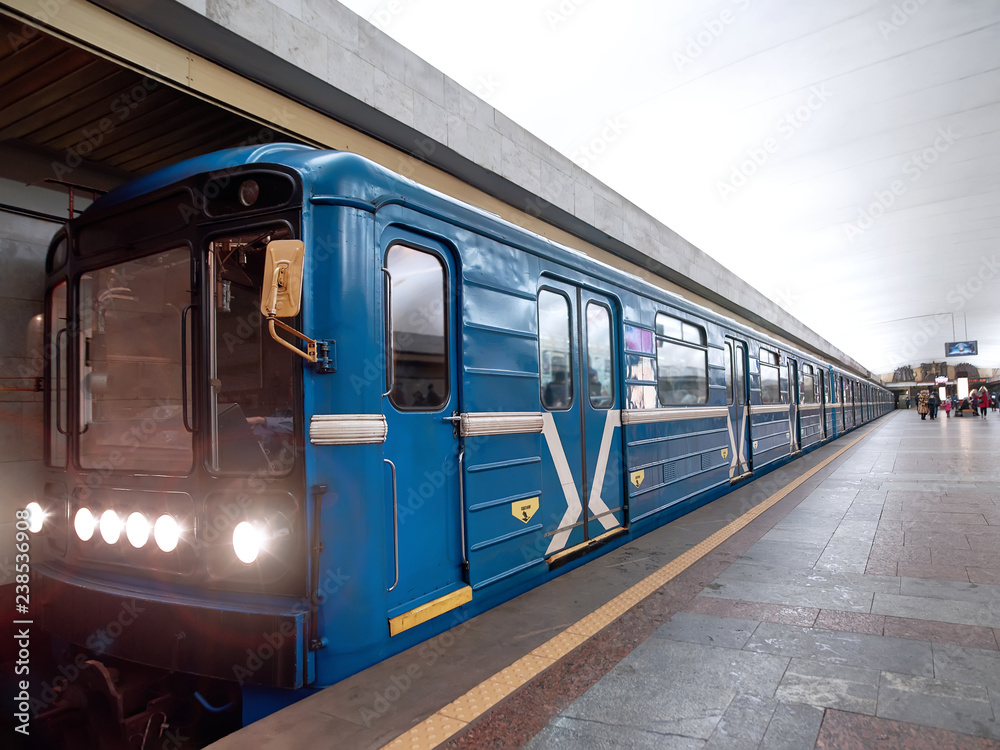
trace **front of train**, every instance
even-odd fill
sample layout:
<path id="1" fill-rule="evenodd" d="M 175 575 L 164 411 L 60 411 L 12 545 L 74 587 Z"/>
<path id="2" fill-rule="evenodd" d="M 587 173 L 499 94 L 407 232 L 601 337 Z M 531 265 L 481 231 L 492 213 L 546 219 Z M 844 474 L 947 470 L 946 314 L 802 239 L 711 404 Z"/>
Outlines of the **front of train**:
<path id="1" fill-rule="evenodd" d="M 303 359 L 298 342 L 288 347 L 273 339 L 261 309 L 269 244 L 302 240 L 303 192 L 301 175 L 258 150 L 244 149 L 191 160 L 104 196 L 53 240 L 47 260 L 46 343 L 46 477 L 41 498 L 29 507 L 35 550 L 44 549 L 48 561 L 33 566 L 31 611 L 62 646 L 56 662 L 56 681 L 46 682 L 33 707 L 63 738 L 114 728 L 127 747 L 139 737 L 189 736 L 195 721 L 209 717 L 206 740 L 239 726 L 248 690 L 299 689 L 313 681 L 316 605 L 311 578 L 317 543 L 309 537 L 312 500 L 305 481 L 303 434 Z"/>

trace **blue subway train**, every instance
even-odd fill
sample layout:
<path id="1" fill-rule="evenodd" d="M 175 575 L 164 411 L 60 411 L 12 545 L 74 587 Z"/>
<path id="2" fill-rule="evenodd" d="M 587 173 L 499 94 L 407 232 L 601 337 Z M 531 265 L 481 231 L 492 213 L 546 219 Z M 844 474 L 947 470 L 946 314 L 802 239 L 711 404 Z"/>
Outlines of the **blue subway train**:
<path id="1" fill-rule="evenodd" d="M 33 568 L 32 597 L 41 621 L 89 675 L 90 689 L 115 696 L 114 674 L 135 670 L 129 701 L 110 701 L 103 720 L 126 738 L 228 713 L 237 725 L 307 691 L 330 685 L 698 507 L 893 408 L 889 393 L 875 382 L 351 154 L 281 144 L 230 150 L 185 161 L 105 194 L 54 238 L 47 257 L 46 480 L 29 521 L 49 559 Z"/>

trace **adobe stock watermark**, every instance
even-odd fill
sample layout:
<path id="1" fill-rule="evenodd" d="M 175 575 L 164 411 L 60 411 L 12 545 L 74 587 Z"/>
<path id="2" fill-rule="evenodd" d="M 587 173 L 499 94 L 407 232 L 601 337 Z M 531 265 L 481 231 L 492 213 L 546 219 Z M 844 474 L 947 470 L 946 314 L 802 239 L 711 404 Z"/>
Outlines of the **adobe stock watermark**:
<path id="1" fill-rule="evenodd" d="M 736 192 L 747 184 L 752 176 L 756 174 L 770 159 L 776 153 L 829 101 L 831 94 L 826 84 L 811 87 L 805 102 L 797 107 L 784 113 L 777 121 L 775 127 L 776 134 L 767 137 L 759 144 L 746 150 L 746 158 L 731 167 L 729 179 L 717 181 L 716 188 L 723 201 L 728 201 Z"/>
<path id="2" fill-rule="evenodd" d="M 37 20 L 43 24 L 50 24 L 60 13 L 63 8 L 69 4 L 70 0 L 40 0 L 33 5 Z M 35 26 L 24 23 L 17 32 L 9 32 L 6 40 L 14 53 L 33 41 L 41 32 Z"/>
<path id="3" fill-rule="evenodd" d="M 876 191 L 871 202 L 858 211 L 858 217 L 856 221 L 844 223 L 842 227 L 848 240 L 853 244 L 859 236 L 870 229 L 880 217 L 895 206 L 898 199 L 906 193 L 912 185 L 918 182 L 923 176 L 961 137 L 950 126 L 946 129 L 938 129 L 932 144 L 910 157 L 903 163 L 901 178 L 892 181 L 885 189 Z"/>
<path id="4" fill-rule="evenodd" d="M 85 126 L 79 131 L 80 137 L 76 143 L 66 149 L 62 161 L 51 161 L 52 173 L 56 180 L 61 180 L 78 168 L 90 157 L 93 152 L 105 145 L 106 138 L 138 109 L 150 96 L 159 92 L 163 86 L 157 79 L 145 76 L 130 89 L 120 94 L 110 103 L 108 114 L 89 126 Z M 153 73 L 160 73 L 157 68 Z"/>
<path id="5" fill-rule="evenodd" d="M 681 71 L 703 55 L 721 37 L 728 27 L 737 20 L 737 11 L 741 12 L 746 10 L 751 4 L 751 0 L 731 0 L 732 4 L 737 9 L 726 8 L 715 17 L 702 22 L 702 28 L 687 37 L 683 51 L 674 52 L 673 59 L 678 71 Z"/>
<path id="6" fill-rule="evenodd" d="M 940 335 L 953 320 L 953 314 L 964 309 L 967 304 L 984 290 L 989 282 L 997 278 L 1000 273 L 1000 260 L 995 252 L 991 257 L 983 256 L 977 270 L 962 282 L 958 283 L 946 293 L 945 300 L 951 307 L 950 311 L 925 316 L 910 335 L 904 339 L 898 351 L 890 353 L 889 360 L 896 367 L 912 362 L 929 342 L 940 339 Z"/>
<path id="7" fill-rule="evenodd" d="M 451 614 L 452 627 L 421 645 L 417 653 L 417 658 L 404 668 L 394 671 L 388 681 L 383 681 L 382 686 L 374 691 L 370 705 L 364 703 L 359 710 L 359 718 L 366 728 L 371 727 L 374 722 L 392 711 L 398 701 L 404 696 L 424 677 L 429 675 L 432 667 L 454 647 L 462 633 L 470 626 L 470 615 L 462 609 Z"/>
<path id="8" fill-rule="evenodd" d="M 892 11 L 887 18 L 881 18 L 878 23 L 878 28 L 883 40 L 887 40 L 894 34 L 901 30 L 904 25 L 929 1 L 927 0 L 905 0 L 902 2 L 893 4 Z"/>
<path id="9" fill-rule="evenodd" d="M 561 0 L 558 4 L 549 8 L 545 12 L 545 17 L 551 30 L 554 30 L 571 19 L 577 12 L 580 8 L 586 4 L 588 0 Z"/>
<path id="10" fill-rule="evenodd" d="M 290 619 L 285 619 L 272 632 L 261 632 L 260 639 L 255 647 L 245 649 L 246 657 L 242 663 L 234 663 L 231 668 L 234 680 L 241 686 L 246 684 L 276 656 L 281 656 L 288 643 L 294 643 L 299 636 L 295 623 Z M 337 569 L 327 568 L 322 580 L 314 593 L 320 605 L 331 599 L 351 580 L 351 576 L 338 567 Z M 311 607 L 309 600 L 303 597 L 295 608 L 301 611 L 309 611 Z"/>
<path id="11" fill-rule="evenodd" d="M 388 0 L 382 3 L 369 15 L 367 20 L 384 32 L 388 32 L 393 23 L 405 10 L 404 3 L 400 0 Z"/>
<path id="12" fill-rule="evenodd" d="M 475 82 L 472 86 L 467 87 L 474 95 L 487 102 L 503 88 L 503 81 L 492 72 L 478 75 Z"/>
<path id="13" fill-rule="evenodd" d="M 784 287 L 773 289 L 766 295 L 770 300 L 783 309 L 790 312 L 797 305 L 800 300 L 799 296 L 792 287 Z"/>
<path id="14" fill-rule="evenodd" d="M 83 652 L 77 652 L 73 660 L 59 665 L 56 675 L 50 681 L 46 680 L 41 683 L 38 695 L 31 700 L 31 712 L 35 717 L 46 710 L 60 699 L 68 686 L 76 681 L 88 666 L 89 656 Z M 140 606 L 135 599 L 122 600 L 118 614 L 102 628 L 98 628 L 89 635 L 85 644 L 98 658 L 109 652 L 118 638 L 145 612 L 145 607 Z"/>
<path id="15" fill-rule="evenodd" d="M 582 169 L 586 169 L 594 163 L 602 156 L 607 153 L 612 144 L 618 141 L 627 130 L 628 125 L 619 114 L 606 119 L 600 131 L 583 144 L 578 146 L 570 152 L 570 159 Z"/>

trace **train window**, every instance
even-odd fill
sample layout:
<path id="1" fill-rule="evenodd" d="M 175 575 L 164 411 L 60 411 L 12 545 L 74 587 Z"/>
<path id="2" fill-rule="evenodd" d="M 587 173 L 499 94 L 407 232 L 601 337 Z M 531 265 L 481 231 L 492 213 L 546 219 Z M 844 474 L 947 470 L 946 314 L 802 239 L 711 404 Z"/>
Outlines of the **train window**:
<path id="1" fill-rule="evenodd" d="M 68 363 L 67 334 L 68 330 L 67 313 L 67 289 L 66 282 L 62 282 L 52 290 L 49 301 L 49 352 L 51 356 L 49 363 L 49 405 L 49 439 L 48 462 L 51 467 L 66 467 L 66 457 L 68 426 L 67 392 Z"/>
<path id="2" fill-rule="evenodd" d="M 625 349 L 628 351 L 639 352 L 650 355 L 655 353 L 653 332 L 649 330 L 639 328 L 626 324 L 624 327 Z"/>
<path id="3" fill-rule="evenodd" d="M 816 403 L 816 398 L 814 371 L 811 364 L 802 364 L 801 385 L 801 399 L 803 403 Z"/>
<path id="4" fill-rule="evenodd" d="M 781 403 L 780 378 L 780 371 L 778 365 L 778 353 L 760 348 L 759 354 L 761 402 L 765 404 L 774 403 Z"/>
<path id="5" fill-rule="evenodd" d="M 699 327 L 686 323 L 660 312 L 656 317 L 657 375 L 657 388 L 660 405 L 691 405 L 708 403 L 708 390 L 707 349 L 704 344 L 705 338 L 704 330 Z"/>
<path id="6" fill-rule="evenodd" d="M 705 332 L 701 327 L 685 322 L 682 325 L 682 336 L 684 341 L 686 342 L 698 344 L 704 346 L 705 344 Z"/>
<path id="7" fill-rule="evenodd" d="M 299 359 L 267 334 L 266 325 L 259 312 L 264 277 L 265 247 L 270 240 L 291 239 L 291 229 L 284 224 L 213 237 L 209 243 L 212 297 L 210 324 L 212 357 L 209 363 L 213 403 L 209 419 L 210 447 L 209 466 L 212 471 L 242 473 L 281 474 L 291 470 L 295 455 L 294 426 L 296 397 L 294 384 L 299 381 Z"/>
<path id="8" fill-rule="evenodd" d="M 656 335 L 670 338 L 678 340 L 683 340 L 683 322 L 676 318 L 663 314 L 657 314 L 655 321 L 655 325 Z"/>
<path id="9" fill-rule="evenodd" d="M 79 361 L 80 417 L 79 461 L 85 469 L 186 473 L 192 467 L 191 359 L 191 251 L 185 246 L 84 273 L 79 282 Z"/>
<path id="10" fill-rule="evenodd" d="M 780 374 L 778 367 L 764 364 L 762 363 L 760 369 L 760 379 L 761 399 L 763 404 L 774 404 L 781 403 Z"/>
<path id="11" fill-rule="evenodd" d="M 727 404 L 732 404 L 734 399 L 733 378 L 733 371 L 732 348 L 728 340 L 725 344 L 725 379 Z"/>
<path id="12" fill-rule="evenodd" d="M 740 404 L 746 404 L 746 399 L 745 362 L 745 350 L 743 344 L 737 344 L 735 351 L 735 394 Z"/>
<path id="13" fill-rule="evenodd" d="M 391 304 L 393 381 L 390 399 L 399 410 L 438 411 L 450 398 L 447 327 L 447 281 L 445 268 L 440 258 L 432 253 L 401 245 L 393 245 L 386 254 L 386 266 L 392 278 Z"/>
<path id="14" fill-rule="evenodd" d="M 611 322 L 611 314 L 607 307 L 590 301 L 587 305 L 587 343 L 588 391 L 591 404 L 595 409 L 609 409 L 614 401 L 614 373 Z"/>
<path id="15" fill-rule="evenodd" d="M 542 406 L 549 410 L 563 410 L 571 407 L 574 395 L 571 359 L 570 319 L 570 308 L 568 299 L 562 294 L 543 289 L 538 292 L 538 323 L 540 358 L 540 397 Z"/>

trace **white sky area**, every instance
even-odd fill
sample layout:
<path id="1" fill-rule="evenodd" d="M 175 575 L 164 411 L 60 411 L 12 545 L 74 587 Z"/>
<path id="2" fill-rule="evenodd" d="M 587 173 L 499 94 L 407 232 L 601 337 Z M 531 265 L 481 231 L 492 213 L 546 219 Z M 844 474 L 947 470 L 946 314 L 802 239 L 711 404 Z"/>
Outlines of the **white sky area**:
<path id="1" fill-rule="evenodd" d="M 715 258 L 872 371 L 889 372 L 900 365 L 943 360 L 943 342 L 978 338 L 981 356 L 970 361 L 980 366 L 1000 366 L 1000 319 L 994 302 L 1000 289 L 995 240 L 1000 236 L 1000 135 L 1000 3 L 995 0 L 671 0 L 508 0 L 502 3 L 450 0 L 341 0 L 346 5 Z"/>

